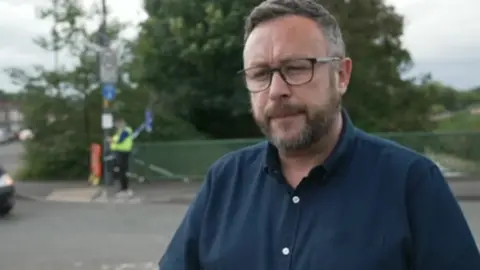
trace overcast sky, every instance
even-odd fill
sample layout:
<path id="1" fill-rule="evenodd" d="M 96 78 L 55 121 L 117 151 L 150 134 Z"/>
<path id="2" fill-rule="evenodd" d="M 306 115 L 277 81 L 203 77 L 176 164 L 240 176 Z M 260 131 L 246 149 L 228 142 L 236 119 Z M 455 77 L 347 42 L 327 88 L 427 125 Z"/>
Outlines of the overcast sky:
<path id="1" fill-rule="evenodd" d="M 438 80 L 460 89 L 465 89 L 480 85 L 480 79 L 476 76 L 480 75 L 480 24 L 476 18 L 480 7 L 480 0 L 386 0 L 397 8 L 398 12 L 406 17 L 406 22 L 404 38 L 404 45 L 411 53 L 415 63 L 414 74 L 429 72 Z M 0 68 L 14 66 L 29 67 L 35 64 L 40 64 L 51 67 L 53 63 L 53 56 L 39 49 L 31 42 L 32 38 L 48 33 L 50 27 L 49 23 L 38 20 L 35 15 L 35 7 L 48 4 L 50 0 L 0 0 Z M 138 22 L 145 18 L 141 5 L 142 0 L 107 0 L 112 8 L 114 15 L 124 21 Z M 0 74 L 0 88 L 10 90 L 14 89 L 6 76 Z M 94 0 L 79 0 L 90 6 Z M 132 31 L 128 35 L 135 35 Z"/>

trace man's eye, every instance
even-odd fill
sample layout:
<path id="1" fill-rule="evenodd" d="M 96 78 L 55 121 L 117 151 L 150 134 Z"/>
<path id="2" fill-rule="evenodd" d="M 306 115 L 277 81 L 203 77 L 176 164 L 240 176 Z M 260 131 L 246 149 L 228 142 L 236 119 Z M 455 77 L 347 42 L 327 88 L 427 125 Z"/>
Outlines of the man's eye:
<path id="1" fill-rule="evenodd" d="M 296 65 L 298 66 L 287 66 L 286 69 L 288 71 L 300 71 L 309 69 L 309 67 L 300 65 Z"/>
<path id="2" fill-rule="evenodd" d="M 269 76 L 269 71 L 267 70 L 258 70 L 260 71 L 255 71 L 251 73 L 251 77 L 254 78 L 258 79 L 265 78 Z"/>

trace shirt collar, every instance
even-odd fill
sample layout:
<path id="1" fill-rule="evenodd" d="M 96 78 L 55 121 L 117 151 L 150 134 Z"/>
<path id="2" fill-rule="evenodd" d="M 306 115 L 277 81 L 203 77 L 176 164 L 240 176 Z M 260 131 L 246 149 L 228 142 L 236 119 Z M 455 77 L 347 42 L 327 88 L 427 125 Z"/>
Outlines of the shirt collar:
<path id="1" fill-rule="evenodd" d="M 347 161 L 347 159 L 351 154 L 356 135 L 356 129 L 349 117 L 347 111 L 343 108 L 341 113 L 343 121 L 343 124 L 339 140 L 338 141 L 332 152 L 328 157 L 323 164 L 319 165 L 329 174 L 333 172 L 337 167 Z M 281 167 L 278 154 L 278 151 L 276 147 L 270 143 L 267 143 L 265 151 L 265 162 L 264 167 L 265 171 L 270 172 L 277 171 L 281 171 Z"/>

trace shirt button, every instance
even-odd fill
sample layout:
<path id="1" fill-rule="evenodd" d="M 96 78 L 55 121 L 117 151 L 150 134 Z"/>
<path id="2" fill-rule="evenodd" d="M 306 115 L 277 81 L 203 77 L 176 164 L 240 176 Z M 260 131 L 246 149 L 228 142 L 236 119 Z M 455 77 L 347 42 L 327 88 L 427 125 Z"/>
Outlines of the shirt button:
<path id="1" fill-rule="evenodd" d="M 282 249 L 282 254 L 285 255 L 289 255 L 290 251 L 288 247 L 287 249 L 286 247 Z"/>
<path id="2" fill-rule="evenodd" d="M 299 203 L 300 199 L 298 196 L 294 196 L 292 199 L 293 203 L 295 204 Z"/>

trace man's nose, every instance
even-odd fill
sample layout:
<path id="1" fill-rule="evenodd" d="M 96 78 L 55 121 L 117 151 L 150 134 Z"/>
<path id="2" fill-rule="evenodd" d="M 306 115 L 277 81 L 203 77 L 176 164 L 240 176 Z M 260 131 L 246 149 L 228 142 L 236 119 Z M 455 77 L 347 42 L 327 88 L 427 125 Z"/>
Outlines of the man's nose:
<path id="1" fill-rule="evenodd" d="M 269 98 L 273 100 L 275 100 L 291 96 L 291 91 L 288 85 L 279 72 L 275 72 L 272 76 L 271 83 L 269 91 Z"/>

